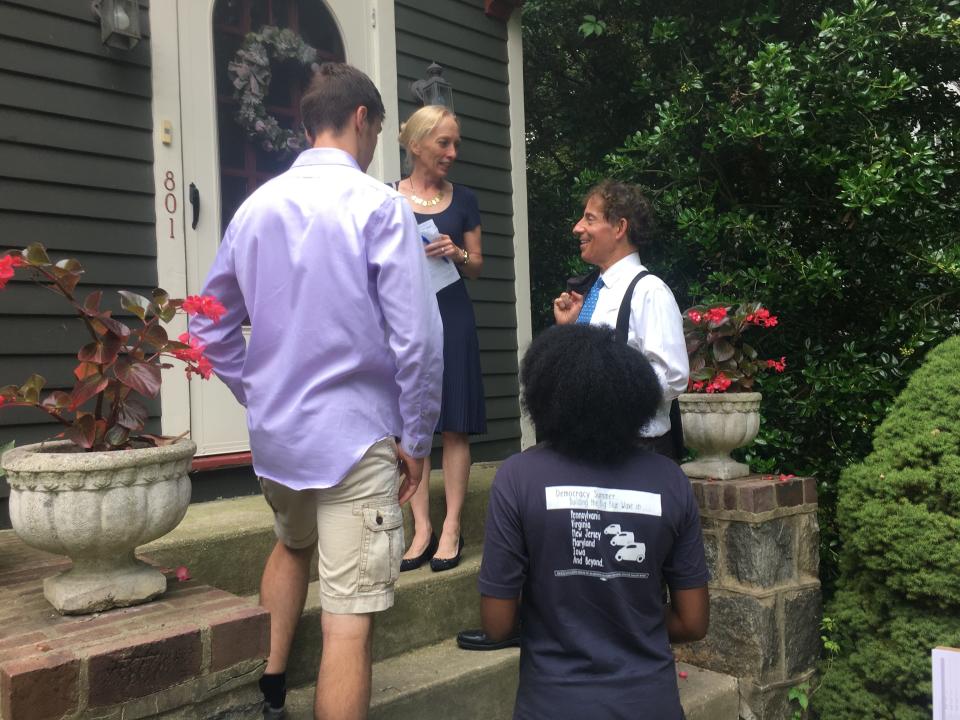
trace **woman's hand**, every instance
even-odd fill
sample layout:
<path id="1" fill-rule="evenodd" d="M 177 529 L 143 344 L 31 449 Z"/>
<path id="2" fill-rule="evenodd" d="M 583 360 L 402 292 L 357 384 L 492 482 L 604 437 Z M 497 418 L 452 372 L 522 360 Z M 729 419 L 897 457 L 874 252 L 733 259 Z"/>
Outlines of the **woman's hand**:
<path id="1" fill-rule="evenodd" d="M 564 292 L 554 300 L 553 307 L 555 322 L 560 325 L 569 324 L 575 322 L 578 317 L 583 304 L 583 296 L 579 293 L 571 291 L 572 292 Z"/>
<path id="2" fill-rule="evenodd" d="M 458 264 L 462 264 L 463 260 L 463 250 L 458 247 L 452 240 L 449 235 L 440 235 L 437 239 L 425 246 L 426 256 L 434 258 L 448 258 Z"/>

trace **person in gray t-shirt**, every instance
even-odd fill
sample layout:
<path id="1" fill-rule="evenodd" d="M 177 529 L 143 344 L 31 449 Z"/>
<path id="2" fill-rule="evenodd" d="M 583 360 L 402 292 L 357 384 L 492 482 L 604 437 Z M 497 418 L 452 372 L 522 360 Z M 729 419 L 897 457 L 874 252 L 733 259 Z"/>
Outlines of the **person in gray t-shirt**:
<path id="1" fill-rule="evenodd" d="M 670 642 L 700 640 L 706 633 L 709 615 L 708 580 L 698 510 L 688 479 L 673 461 L 636 447 L 637 431 L 658 408 L 661 388 L 650 365 L 637 350 L 617 341 L 612 329 L 581 325 L 551 327 L 532 343 L 522 366 L 523 402 L 544 442 L 507 460 L 496 475 L 491 492 L 479 585 L 484 632 L 492 643 L 514 634 L 519 612 L 521 647 L 520 682 L 514 718 L 651 718 L 678 720 L 683 717 Z M 671 603 L 664 605 L 662 584 L 669 586 Z"/>

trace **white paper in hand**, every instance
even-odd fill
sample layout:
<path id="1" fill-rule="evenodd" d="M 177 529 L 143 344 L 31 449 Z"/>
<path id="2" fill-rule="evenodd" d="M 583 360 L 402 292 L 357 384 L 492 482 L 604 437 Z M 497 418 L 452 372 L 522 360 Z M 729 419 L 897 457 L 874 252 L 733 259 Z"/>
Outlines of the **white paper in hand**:
<path id="1" fill-rule="evenodd" d="M 435 293 L 457 281 L 461 277 L 453 262 L 446 258 L 438 257 L 427 258 L 427 263 L 431 288 Z M 419 224 L 418 228 L 422 240 L 425 245 L 439 238 L 440 233 L 435 223 L 432 219 Z"/>

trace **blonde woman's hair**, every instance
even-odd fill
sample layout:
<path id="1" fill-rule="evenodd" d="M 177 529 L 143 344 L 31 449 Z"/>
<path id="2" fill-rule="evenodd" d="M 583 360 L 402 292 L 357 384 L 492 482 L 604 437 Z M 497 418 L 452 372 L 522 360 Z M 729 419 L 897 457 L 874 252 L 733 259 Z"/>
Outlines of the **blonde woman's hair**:
<path id="1" fill-rule="evenodd" d="M 418 143 L 431 134 L 444 118 L 452 116 L 459 128 L 460 122 L 456 115 L 443 105 L 427 105 L 417 110 L 400 126 L 399 141 L 405 152 L 404 164 L 407 171 L 412 170 L 413 156 L 410 148 L 414 143 Z"/>

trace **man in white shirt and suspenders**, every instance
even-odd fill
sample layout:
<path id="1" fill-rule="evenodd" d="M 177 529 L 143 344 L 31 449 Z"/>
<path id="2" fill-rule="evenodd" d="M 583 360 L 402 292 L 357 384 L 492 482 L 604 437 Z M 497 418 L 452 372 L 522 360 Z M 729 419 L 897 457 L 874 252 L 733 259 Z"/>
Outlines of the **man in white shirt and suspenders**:
<path id="1" fill-rule="evenodd" d="M 598 269 L 554 300 L 554 316 L 558 325 L 576 322 L 616 327 L 621 337 L 642 352 L 652 365 L 663 387 L 663 401 L 656 415 L 641 432 L 642 442 L 656 452 L 678 460 L 682 445 L 678 410 L 670 411 L 680 393 L 685 392 L 688 384 L 689 366 L 684 339 L 681 313 L 671 291 L 661 279 L 649 273 L 641 263 L 638 250 L 651 238 L 653 227 L 652 207 L 636 186 L 605 180 L 593 187 L 586 195 L 584 213 L 572 230 L 579 239 L 581 258 Z"/>

